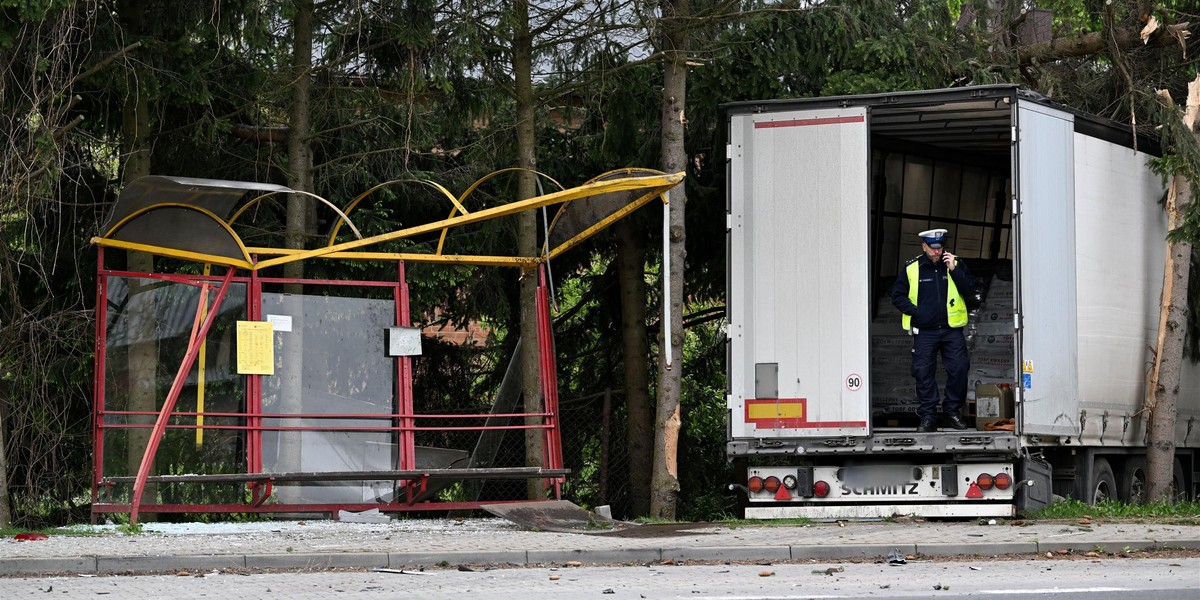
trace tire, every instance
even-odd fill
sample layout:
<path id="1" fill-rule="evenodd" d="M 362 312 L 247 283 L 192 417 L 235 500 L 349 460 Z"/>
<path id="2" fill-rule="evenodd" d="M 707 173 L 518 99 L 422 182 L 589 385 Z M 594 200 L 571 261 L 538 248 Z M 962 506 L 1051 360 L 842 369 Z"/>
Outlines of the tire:
<path id="1" fill-rule="evenodd" d="M 1089 504 L 1098 504 L 1105 500 L 1117 500 L 1117 488 L 1114 473 L 1107 458 L 1094 458 L 1092 469 L 1092 487 L 1089 494 L 1090 498 Z"/>
<path id="2" fill-rule="evenodd" d="M 1144 458 L 1138 457 L 1131 457 L 1124 461 L 1121 475 L 1118 479 L 1118 497 L 1123 501 L 1133 504 L 1139 504 L 1145 502 L 1146 492 L 1146 462 Z"/>
<path id="3" fill-rule="evenodd" d="M 1173 502 L 1185 502 L 1189 500 L 1189 493 L 1186 484 L 1182 462 L 1178 456 L 1173 460 L 1172 484 L 1172 488 L 1170 492 L 1170 496 Z"/>

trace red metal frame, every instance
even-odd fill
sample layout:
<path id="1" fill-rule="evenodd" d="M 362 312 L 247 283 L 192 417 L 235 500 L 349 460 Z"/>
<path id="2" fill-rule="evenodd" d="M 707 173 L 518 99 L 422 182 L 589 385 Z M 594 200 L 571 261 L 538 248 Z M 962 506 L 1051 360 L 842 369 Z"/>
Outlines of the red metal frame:
<path id="1" fill-rule="evenodd" d="M 399 449 L 396 468 L 402 470 L 415 469 L 415 434 L 416 424 L 414 415 L 415 411 L 412 383 L 412 357 L 404 356 L 397 359 L 397 424 L 400 428 L 399 437 Z M 401 327 L 411 327 L 409 287 L 407 283 L 405 262 L 398 261 L 398 283 L 396 294 L 396 303 L 397 307 L 396 322 Z"/>
<path id="2" fill-rule="evenodd" d="M 248 375 L 246 385 L 246 408 L 251 414 L 246 421 L 249 428 L 246 447 L 247 451 L 247 472 L 252 473 L 262 473 L 262 420 L 261 413 L 262 409 L 261 396 L 262 390 L 261 375 Z M 247 319 L 251 321 L 261 321 L 261 311 L 262 280 L 258 275 L 258 271 L 252 271 L 248 290 L 249 300 L 247 304 Z M 255 485 L 248 483 L 247 486 L 253 489 Z"/>
<path id="3" fill-rule="evenodd" d="M 173 410 L 188 374 L 198 355 L 204 339 L 218 315 L 220 306 L 229 288 L 236 269 L 230 267 L 204 322 L 200 324 L 200 316 L 204 311 L 197 308 L 196 317 L 188 344 L 188 349 L 160 411 L 138 471 L 131 502 L 130 519 L 132 523 L 136 523 L 141 501 L 149 471 Z M 200 302 L 202 307 L 207 304 L 209 283 L 201 286 Z"/>
<path id="4" fill-rule="evenodd" d="M 473 431 L 541 428 L 544 436 L 543 469 L 562 470 L 561 436 L 558 427 L 557 381 L 545 270 L 540 268 L 537 301 L 539 362 L 544 400 L 541 412 L 498 414 L 417 414 L 412 385 L 413 364 L 411 356 L 396 359 L 395 408 L 393 414 L 266 414 L 262 412 L 262 375 L 246 375 L 244 412 L 204 412 L 204 416 L 242 419 L 241 424 L 204 423 L 204 429 L 245 431 L 247 503 L 154 504 L 141 501 L 159 443 L 168 430 L 196 429 L 197 411 L 174 411 L 186 380 L 228 289 L 235 283 L 247 284 L 246 319 L 262 321 L 263 283 L 302 283 L 308 285 L 392 287 L 396 322 L 400 326 L 411 326 L 409 290 L 404 262 L 398 264 L 397 281 L 350 281 L 259 277 L 255 270 L 246 277 L 236 277 L 232 267 L 223 277 L 139 272 L 106 269 L 103 248 L 98 250 L 96 349 L 93 422 L 94 474 L 92 485 L 92 515 L 127 512 L 135 523 L 140 512 L 177 513 L 234 512 L 240 513 L 323 512 L 334 514 L 339 510 L 419 511 L 469 509 L 497 501 L 454 502 L 416 501 L 428 488 L 429 476 L 414 476 L 396 481 L 403 492 L 387 503 L 287 503 L 267 504 L 276 481 L 263 475 L 263 431 L 391 431 L 395 437 L 398 470 L 415 471 L 416 431 Z M 107 284 L 109 276 L 151 279 L 202 286 L 202 302 L 210 288 L 220 287 L 202 323 L 197 312 L 186 353 L 160 411 L 106 410 Z M 108 430 L 153 429 L 134 482 L 130 503 L 111 502 L 111 494 L 117 484 L 104 477 L 104 436 Z M 264 426 L 263 419 L 377 419 L 380 426 Z M 520 418 L 522 424 L 490 426 L 468 424 L 472 421 L 498 417 Z M 546 487 L 555 499 L 561 497 L 563 476 L 544 477 Z M 157 416 L 154 425 L 123 423 L 127 415 Z M 425 419 L 458 419 L 466 423 L 428 427 L 418 424 Z M 524 425 L 523 417 L 540 417 L 541 424 Z M 363 481 L 374 480 L 364 472 Z M 123 418 L 106 420 L 107 415 Z"/>
<path id="5" fill-rule="evenodd" d="M 104 426 L 102 406 L 102 400 L 105 396 L 106 342 L 106 320 L 107 276 L 97 276 L 96 288 L 97 292 L 96 303 L 97 311 L 95 337 L 93 398 L 95 402 L 92 421 L 92 438 L 94 443 L 93 458 L 93 471 L 91 500 L 93 507 L 99 500 L 99 479 L 103 469 L 104 439 L 102 433 Z M 103 273 L 105 260 L 104 250 L 101 246 L 98 250 L 97 258 L 98 272 Z"/>
<path id="6" fill-rule="evenodd" d="M 562 468 L 561 435 L 557 420 L 558 406 L 558 390 L 555 354 L 550 316 L 546 270 L 544 265 L 539 265 L 539 283 L 535 302 L 538 315 L 538 342 L 545 420 L 543 451 L 544 455 L 543 463 L 550 468 Z M 547 479 L 547 485 L 552 488 L 554 497 L 560 498 L 563 478 Z"/>

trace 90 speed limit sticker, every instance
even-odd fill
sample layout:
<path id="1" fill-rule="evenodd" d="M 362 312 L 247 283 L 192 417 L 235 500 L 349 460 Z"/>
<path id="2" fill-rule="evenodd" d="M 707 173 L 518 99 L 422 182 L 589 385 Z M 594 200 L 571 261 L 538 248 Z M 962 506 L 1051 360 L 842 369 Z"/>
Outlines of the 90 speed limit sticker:
<path id="1" fill-rule="evenodd" d="M 848 375 L 845 382 L 848 390 L 853 392 L 860 390 L 863 384 L 863 378 L 859 374 L 853 373 Z"/>

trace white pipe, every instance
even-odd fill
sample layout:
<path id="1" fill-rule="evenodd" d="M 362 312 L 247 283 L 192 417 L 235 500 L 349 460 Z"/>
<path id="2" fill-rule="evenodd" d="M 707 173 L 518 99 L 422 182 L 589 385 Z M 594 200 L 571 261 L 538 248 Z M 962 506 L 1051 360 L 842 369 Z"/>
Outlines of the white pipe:
<path id="1" fill-rule="evenodd" d="M 670 370 L 672 363 L 671 314 L 670 310 L 671 294 L 670 282 L 671 278 L 670 261 L 670 203 L 664 203 L 663 222 L 663 258 L 662 262 L 663 296 L 663 308 L 664 354 L 666 367 Z"/>

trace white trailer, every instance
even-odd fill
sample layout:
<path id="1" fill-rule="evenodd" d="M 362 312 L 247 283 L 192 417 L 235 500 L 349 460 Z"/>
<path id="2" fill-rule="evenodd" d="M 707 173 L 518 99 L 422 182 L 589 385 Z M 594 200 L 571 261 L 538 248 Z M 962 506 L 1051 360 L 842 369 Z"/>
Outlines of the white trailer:
<path id="1" fill-rule="evenodd" d="M 1155 341 L 1165 252 L 1164 181 L 1147 167 L 1157 150 L 1153 140 L 1133 136 L 1129 127 L 1073 111 L 1010 85 L 916 92 L 724 104 L 727 123 L 728 331 L 728 455 L 744 478 L 733 485 L 746 493 L 748 517 L 1012 516 L 1017 509 L 1043 506 L 1056 494 L 1093 502 L 1110 497 L 1137 499 L 1145 482 L 1145 375 Z M 1012 430 L 915 432 L 913 380 L 909 372 L 911 346 L 888 294 L 905 261 L 921 253 L 917 232 L 938 226 L 951 230 L 950 248 L 980 280 L 980 306 L 972 311 L 967 333 L 972 352 L 971 392 L 992 385 L 1013 390 Z M 1200 368 L 1187 360 L 1178 403 L 1176 486 L 1194 497 L 1200 464 Z"/>

